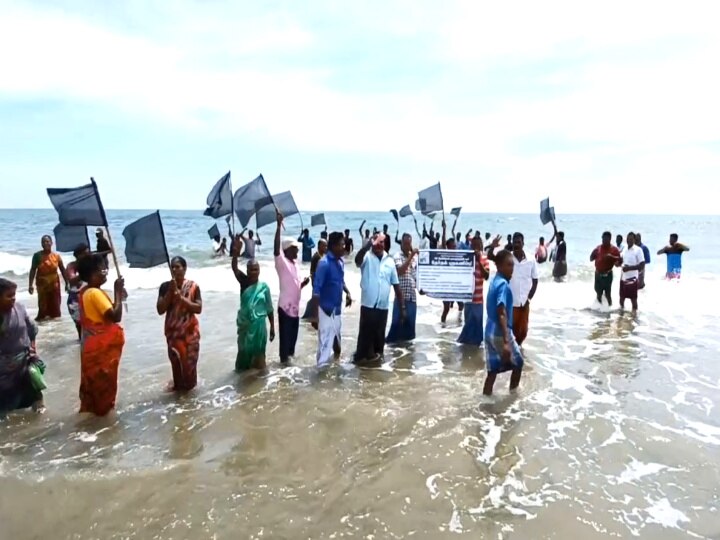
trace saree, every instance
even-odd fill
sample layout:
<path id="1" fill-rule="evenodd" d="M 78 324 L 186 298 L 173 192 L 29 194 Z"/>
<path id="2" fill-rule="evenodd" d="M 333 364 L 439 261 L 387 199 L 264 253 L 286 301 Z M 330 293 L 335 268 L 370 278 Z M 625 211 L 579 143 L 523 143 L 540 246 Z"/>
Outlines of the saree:
<path id="1" fill-rule="evenodd" d="M 62 315 L 60 309 L 61 303 L 61 296 L 60 281 L 58 272 L 61 259 L 59 255 L 55 253 L 51 253 L 37 252 L 33 259 L 33 264 L 37 267 L 36 282 L 38 302 L 38 311 L 37 320 L 41 320 L 47 318 L 58 318 Z"/>
<path id="2" fill-rule="evenodd" d="M 173 386 L 175 391 L 190 391 L 197 385 L 197 364 L 199 356 L 200 339 L 199 324 L 197 316 L 185 309 L 178 301 L 168 308 L 165 320 L 165 335 L 167 340 L 168 354 L 172 369 L 173 379 Z M 196 301 L 200 294 L 200 290 L 196 283 L 185 279 L 179 291 L 182 296 L 192 301 Z M 161 287 L 160 295 L 164 293 Z"/>
<path id="3" fill-rule="evenodd" d="M 107 414 L 114 408 L 116 400 L 119 364 L 125 340 L 123 328 L 117 323 L 111 322 L 95 322 L 87 317 L 84 303 L 86 294 L 94 289 L 86 288 L 79 293 L 80 319 L 82 329 L 81 348 L 81 375 L 79 395 L 81 403 L 80 412 L 89 412 L 102 417 Z M 102 294 L 107 295 L 104 291 L 98 291 Z"/>
<path id="4" fill-rule="evenodd" d="M 30 319 L 23 305 L 17 304 L 7 313 L 0 316 L 0 414 L 14 410 L 27 408 L 33 405 L 42 398 L 42 391 L 45 387 L 42 375 L 45 370 L 45 365 L 35 352 L 32 345 L 37 333 L 37 326 Z"/>
<path id="5" fill-rule="evenodd" d="M 265 356 L 268 335 L 267 331 L 266 320 L 273 311 L 272 299 L 269 287 L 265 283 L 259 282 L 244 290 L 241 295 L 241 306 L 238 312 L 236 323 L 237 327 L 237 341 L 238 349 L 235 367 L 236 371 L 246 370 L 253 366 L 254 360 Z"/>

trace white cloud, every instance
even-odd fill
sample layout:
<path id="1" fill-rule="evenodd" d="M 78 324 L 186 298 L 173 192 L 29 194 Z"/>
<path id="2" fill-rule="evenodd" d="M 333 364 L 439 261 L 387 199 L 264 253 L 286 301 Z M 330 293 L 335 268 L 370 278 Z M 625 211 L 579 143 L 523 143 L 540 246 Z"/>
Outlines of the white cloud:
<path id="1" fill-rule="evenodd" d="M 538 191 L 562 185 L 564 204 L 583 207 L 583 189 L 579 182 L 629 182 L 633 174 L 639 181 L 672 185 L 679 177 L 690 183 L 720 173 L 717 152 L 693 148 L 716 140 L 716 127 L 720 121 L 720 75 L 714 66 L 720 53 L 720 36 L 714 28 L 720 6 L 643 3 L 606 3 L 598 10 L 576 2 L 509 4 L 462 2 L 438 7 L 413 3 L 382 4 L 380 13 L 367 14 L 369 8 L 328 8 L 337 21 L 331 30 L 316 21 L 323 9 L 248 13 L 236 5 L 180 3 L 133 3 L 122 18 L 26 7 L 6 8 L 0 21 L 0 48 L 11 53 L 0 56 L 0 100 L 61 99 L 74 106 L 100 105 L 139 125 L 158 123 L 200 137 L 245 137 L 249 135 L 276 150 L 279 159 L 285 149 L 328 155 L 341 153 L 426 164 L 429 176 L 445 169 L 461 180 L 449 188 L 462 197 L 465 181 L 492 173 L 492 179 L 525 187 L 521 196 L 536 199 Z M 420 44 L 418 55 L 428 49 L 426 84 L 412 88 L 389 81 L 381 91 L 337 85 L 338 65 L 322 60 L 329 51 L 347 44 L 332 41 L 341 33 L 386 37 L 380 47 L 406 40 Z M 580 149 L 547 149 L 538 155 L 517 146 L 555 140 L 566 141 Z M 373 39 L 357 44 L 365 59 L 382 59 L 385 50 L 366 50 Z M 506 92 L 502 68 L 517 78 L 513 92 Z"/>

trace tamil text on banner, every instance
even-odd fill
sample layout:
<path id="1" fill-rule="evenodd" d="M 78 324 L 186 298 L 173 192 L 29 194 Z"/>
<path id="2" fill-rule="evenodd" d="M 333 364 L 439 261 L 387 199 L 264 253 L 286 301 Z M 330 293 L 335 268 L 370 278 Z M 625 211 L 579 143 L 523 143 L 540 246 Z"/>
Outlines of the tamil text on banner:
<path id="1" fill-rule="evenodd" d="M 431 298 L 447 301 L 471 302 L 475 284 L 474 280 L 475 258 L 474 252 L 462 250 L 421 250 L 418 256 L 417 279 L 418 290 L 421 290 Z"/>

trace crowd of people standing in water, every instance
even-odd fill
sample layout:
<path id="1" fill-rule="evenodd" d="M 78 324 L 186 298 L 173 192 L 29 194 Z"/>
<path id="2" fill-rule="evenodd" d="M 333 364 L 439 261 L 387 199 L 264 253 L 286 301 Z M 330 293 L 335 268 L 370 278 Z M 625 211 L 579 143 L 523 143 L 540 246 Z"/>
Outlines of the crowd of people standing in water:
<path id="1" fill-rule="evenodd" d="M 340 357 L 342 349 L 342 311 L 354 302 L 345 283 L 345 260 L 353 262 L 361 272 L 360 316 L 356 349 L 352 361 L 359 367 L 369 368 L 381 366 L 386 343 L 401 343 L 415 340 L 417 297 L 426 293 L 417 289 L 417 258 L 422 249 L 461 249 L 475 252 L 474 289 L 471 302 L 457 305 L 464 322 L 457 342 L 485 349 L 487 372 L 483 393 L 490 395 L 497 375 L 510 370 L 510 390 L 519 386 L 524 361 L 521 347 L 528 334 L 530 305 L 538 286 L 538 264 L 553 262 L 552 278 L 561 282 L 567 274 L 567 250 L 564 233 L 554 226 L 554 235 L 547 244 L 542 237 L 532 256 L 527 255 L 523 233 L 510 234 L 504 247 L 500 237 L 469 230 L 464 237 L 442 224 L 442 231 L 417 230 L 421 246 L 414 247 L 412 234 L 396 235 L 397 252 L 391 256 L 392 241 L 386 224 L 381 232 L 360 228 L 361 246 L 356 253 L 350 231 L 328 233 L 327 227 L 316 245 L 306 228 L 297 240 L 282 239 L 283 216 L 278 212 L 273 246 L 274 264 L 280 283 L 276 310 L 269 285 L 260 280 L 260 266 L 254 255 L 262 242 L 252 231 L 243 231 L 230 240 L 231 268 L 242 290 L 237 318 L 237 341 L 236 370 L 266 370 L 266 345 L 279 335 L 279 358 L 284 366 L 294 358 L 301 318 L 308 320 L 317 332 L 316 365 L 324 368 Z M 83 243 L 74 250 L 75 259 L 66 267 L 48 235 L 41 238 L 42 249 L 32 257 L 28 291 L 38 297 L 38 314 L 33 322 L 23 305 L 16 301 L 17 284 L 0 277 L 0 414 L 29 407 L 42 412 L 45 364 L 39 357 L 35 346 L 39 321 L 61 317 L 61 276 L 66 285 L 68 310 L 81 337 L 80 411 L 102 416 L 114 409 L 117 394 L 118 370 L 125 340 L 123 326 L 124 279 L 115 279 L 112 297 L 101 288 L 107 283 L 109 243 L 98 229 L 96 253 Z M 173 378 L 167 390 L 185 393 L 196 386 L 200 344 L 199 317 L 204 306 L 199 285 L 186 278 L 187 262 L 180 256 L 170 260 L 172 279 L 160 286 L 157 301 L 157 314 L 165 317 L 165 334 Z M 628 299 L 636 312 L 638 291 L 645 286 L 645 266 L 650 263 L 650 252 L 638 232 L 618 235 L 613 246 L 611 232 L 604 232 L 601 243 L 589 255 L 595 266 L 595 291 L 598 302 L 612 303 L 613 268 L 621 267 L 619 292 L 621 307 Z M 675 279 L 681 276 L 682 254 L 690 249 L 673 234 L 668 245 L 656 252 L 667 256 L 667 279 Z M 313 296 L 300 316 L 301 290 L 310 284 Z M 297 261 L 310 262 L 310 277 L 301 280 Z M 212 252 L 221 254 L 226 244 L 216 237 Z M 452 302 L 443 302 L 442 322 L 454 306 Z M 490 281 L 490 262 L 494 263 L 496 273 Z M 239 261 L 243 256 L 247 261 L 243 270 Z M 485 281 L 491 282 L 486 296 Z M 390 306 L 391 290 L 395 298 Z"/>

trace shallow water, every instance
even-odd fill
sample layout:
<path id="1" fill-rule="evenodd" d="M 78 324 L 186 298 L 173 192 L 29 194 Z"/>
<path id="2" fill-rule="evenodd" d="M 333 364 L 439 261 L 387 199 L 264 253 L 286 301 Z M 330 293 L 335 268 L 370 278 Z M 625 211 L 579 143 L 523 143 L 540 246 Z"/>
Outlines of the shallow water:
<path id="1" fill-rule="evenodd" d="M 418 340 L 404 348 L 388 348 L 382 369 L 358 370 L 346 363 L 354 348 L 359 306 L 344 313 L 343 362 L 322 373 L 314 368 L 316 337 L 310 326 L 302 325 L 296 364 L 283 369 L 277 362 L 277 344 L 269 346 L 269 375 L 233 374 L 238 288 L 226 263 L 206 259 L 206 220 L 178 211 L 165 220 L 170 247 L 190 259 L 189 277 L 202 286 L 204 303 L 198 389 L 184 397 L 162 393 L 170 375 L 160 317 L 154 311 L 156 290 L 168 269 L 124 270 L 130 293 L 117 413 L 101 420 L 78 415 L 79 349 L 69 317 L 42 325 L 37 345 L 48 366 L 47 414 L 15 413 L 0 424 L 0 539 L 371 538 L 646 538 L 651 539 L 720 538 L 720 420 L 719 318 L 714 301 L 720 297 L 719 218 L 690 218 L 573 216 L 564 218 L 569 234 L 570 275 L 567 284 L 551 283 L 547 264 L 541 270 L 541 283 L 532 306 L 525 370 L 518 394 L 508 393 L 509 375 L 499 375 L 493 398 L 483 398 L 484 351 L 455 344 L 461 326 L 454 311 L 445 326 L 439 325 L 440 305 L 422 298 L 418 313 Z M 615 228 L 643 227 L 648 245 L 661 247 L 669 226 L 691 245 L 682 282 L 662 282 L 663 260 L 653 260 L 637 317 L 593 306 L 592 270 L 586 259 L 608 221 Z M 24 290 L 32 243 L 55 219 L 46 211 L 1 211 L 0 216 L 0 274 L 20 282 L 19 299 L 33 312 L 35 299 Z M 542 234 L 535 216 L 463 216 L 479 228 Z M 267 258 L 267 246 L 261 250 L 262 276 L 277 293 L 277 278 Z M 337 227 L 357 229 L 362 216 L 330 216 Z M 110 214 L 114 232 L 143 213 Z M 359 275 L 348 265 L 348 284 L 359 299 Z M 376 213 L 370 222 L 382 223 L 388 216 Z"/>
<path id="2" fill-rule="evenodd" d="M 477 538 L 566 538 L 570 537 L 717 538 L 720 533 L 718 510 L 720 430 L 716 413 L 720 400 L 720 372 L 713 360 L 719 347 L 715 316 L 695 312 L 688 320 L 660 310 L 661 302 L 682 302 L 685 285 L 654 281 L 642 298 L 639 318 L 587 309 L 587 283 L 542 283 L 532 309 L 530 337 L 525 348 L 527 365 L 518 394 L 507 393 L 508 375 L 499 376 L 494 397 L 482 398 L 483 351 L 454 344 L 460 327 L 455 315 L 445 328 L 439 325 L 439 305 L 426 305 L 420 309 L 417 342 L 405 348 L 389 348 L 383 369 L 361 371 L 344 363 L 319 374 L 313 366 L 314 333 L 303 325 L 297 365 L 281 369 L 271 348 L 271 370 L 266 377 L 233 374 L 235 294 L 206 292 L 199 388 L 182 398 L 161 392 L 170 372 L 164 349 L 161 318 L 150 316 L 155 297 L 149 291 L 134 291 L 125 324 L 128 341 L 123 358 L 117 415 L 102 420 L 77 416 L 78 352 L 68 319 L 43 325 L 39 351 L 49 364 L 46 415 L 13 414 L 0 426 L 1 524 L 6 538 L 450 538 L 461 534 Z M 358 310 L 355 306 L 345 317 L 344 358 L 353 350 Z M 558 297 L 581 296 L 585 296 L 566 309 L 552 306 Z"/>

